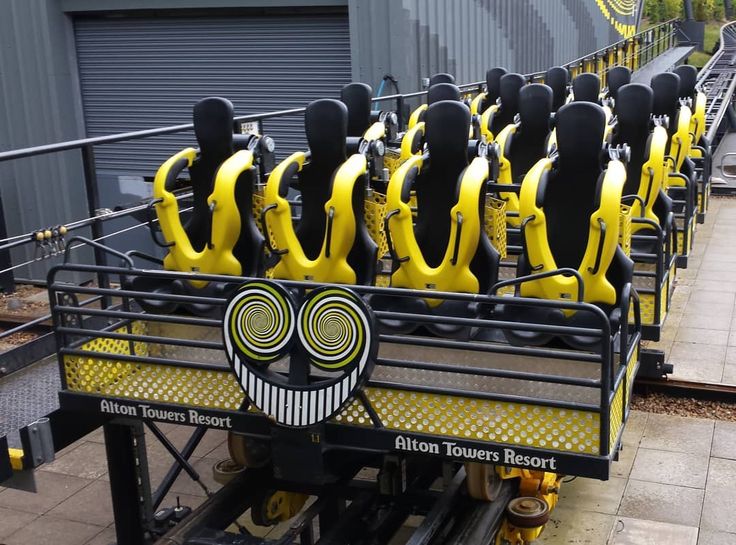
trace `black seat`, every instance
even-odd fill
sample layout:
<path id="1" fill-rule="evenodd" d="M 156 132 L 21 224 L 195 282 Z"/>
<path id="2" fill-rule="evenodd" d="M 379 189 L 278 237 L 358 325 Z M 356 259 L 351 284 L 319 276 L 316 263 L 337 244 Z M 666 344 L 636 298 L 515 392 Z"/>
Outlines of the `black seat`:
<path id="1" fill-rule="evenodd" d="M 631 71 L 629 68 L 622 66 L 617 66 L 610 69 L 607 74 L 607 79 L 608 97 L 612 98 L 615 101 L 617 97 L 618 90 L 625 85 L 631 83 Z"/>
<path id="2" fill-rule="evenodd" d="M 552 110 L 556 112 L 560 108 L 566 103 L 568 93 L 569 73 L 567 69 L 563 67 L 557 66 L 547 70 L 544 77 L 544 83 L 552 89 L 553 97 Z"/>
<path id="3" fill-rule="evenodd" d="M 201 100 L 195 104 L 193 111 L 194 132 L 199 148 L 198 160 L 189 168 L 193 196 L 192 211 L 189 219 L 184 226 L 193 248 L 197 251 L 203 250 L 208 240 L 210 230 L 209 226 L 210 214 L 207 200 L 213 189 L 217 171 L 223 162 L 233 154 L 233 105 L 229 100 L 217 97 L 210 97 Z"/>
<path id="4" fill-rule="evenodd" d="M 677 120 L 679 109 L 679 101 L 680 79 L 678 75 L 672 72 L 664 72 L 653 77 L 650 84 L 653 92 L 653 107 L 652 111 L 654 116 L 666 116 L 669 118 L 668 129 L 668 133 L 671 137 L 677 130 Z"/>
<path id="5" fill-rule="evenodd" d="M 572 90 L 575 103 L 583 101 L 598 104 L 600 103 L 600 79 L 598 75 L 594 73 L 582 73 L 572 80 Z"/>
<path id="6" fill-rule="evenodd" d="M 697 68 L 691 65 L 687 65 L 683 64 L 675 68 L 673 71 L 680 78 L 679 93 L 678 93 L 681 98 L 690 98 L 695 103 L 697 91 L 696 90 L 696 86 L 698 73 Z"/>
<path id="7" fill-rule="evenodd" d="M 633 83 L 622 86 L 618 91 L 615 107 L 615 112 L 618 120 L 613 136 L 612 145 L 628 144 L 630 151 L 630 156 L 627 165 L 627 177 L 623 192 L 624 196 L 639 195 L 644 202 L 627 201 L 644 217 L 651 219 L 653 214 L 665 233 L 665 241 L 671 229 L 672 201 L 661 188 L 663 165 L 654 165 L 650 172 L 643 172 L 644 166 L 651 158 L 653 140 L 651 117 L 653 108 L 654 94 L 650 87 L 642 84 Z M 642 239 L 633 239 L 632 247 L 636 253 L 655 253 L 653 242 Z M 646 184 L 647 188 L 643 191 L 642 184 Z M 642 225 L 641 229 L 647 229 L 647 225 Z"/>
<path id="8" fill-rule="evenodd" d="M 455 80 L 454 76 L 448 73 L 438 73 L 431 76 L 429 82 L 429 88 L 437 84 L 444 83 L 455 84 Z"/>
<path id="9" fill-rule="evenodd" d="M 507 69 L 502 67 L 496 67 L 486 71 L 486 93 L 484 98 L 481 103 L 477 113 L 482 113 L 488 108 L 496 103 L 500 95 L 500 81 L 502 77 L 508 73 Z"/>
<path id="10" fill-rule="evenodd" d="M 347 137 L 362 137 L 371 125 L 372 89 L 370 86 L 364 83 L 351 83 L 341 88 L 340 99 L 347 107 L 348 116 L 347 131 Z"/>
<path id="11" fill-rule="evenodd" d="M 504 153 L 510 161 L 513 183 L 521 183 L 525 175 L 538 160 L 546 155 L 547 140 L 550 132 L 550 119 L 553 109 L 553 91 L 545 84 L 532 84 L 521 88 L 519 95 L 519 113 L 520 123 L 509 144 L 508 154 Z"/>
<path id="12" fill-rule="evenodd" d="M 519 110 L 519 93 L 521 89 L 527 82 L 526 78 L 522 74 L 510 73 L 501 77 L 499 91 L 500 105 L 498 111 L 493 114 L 489 121 L 489 128 L 492 134 L 496 135 L 509 124 L 514 123 L 514 118 Z"/>
<path id="13" fill-rule="evenodd" d="M 447 100 L 460 102 L 461 98 L 461 93 L 459 88 L 453 83 L 445 82 L 447 83 L 437 83 L 430 86 L 427 92 L 427 106 L 441 101 Z"/>
<path id="14" fill-rule="evenodd" d="M 536 185 L 537 189 L 529 200 L 521 199 L 520 210 L 525 221 L 534 220 L 534 216 L 526 217 L 529 209 L 540 208 L 546 219 L 536 218 L 546 229 L 529 222 L 523 230 L 524 252 L 518 263 L 517 277 L 546 272 L 561 268 L 567 268 L 590 274 L 590 285 L 585 285 L 584 300 L 601 308 L 609 318 L 613 333 L 621 326 L 621 301 L 631 283 L 634 265 L 618 245 L 618 212 L 623 184 L 623 166 L 619 164 L 616 184 L 620 184 L 618 195 L 602 192 L 607 176 L 601 160 L 603 135 L 606 127 L 606 115 L 602 107 L 585 101 L 567 104 L 556 115 L 557 147 L 558 155 L 556 159 L 545 158 L 541 160 L 553 167 L 546 173 L 535 165 L 532 179 L 524 180 Z M 499 306 L 497 311 L 503 319 L 525 323 L 566 325 L 580 327 L 600 327 L 598 320 L 590 311 L 577 311 L 570 316 L 553 307 L 529 307 L 510 304 Z M 543 345 L 558 341 L 553 334 L 520 330 L 504 331 L 510 343 L 521 345 Z M 580 269 L 596 252 L 588 247 L 589 237 L 597 231 L 603 239 L 599 244 L 607 249 L 600 255 L 608 255 L 608 261 L 603 258 L 597 271 Z M 564 335 L 559 339 L 570 347 L 588 350 L 596 347 L 600 339 L 592 337 Z M 616 218 L 606 231 L 592 226 L 591 215 L 602 210 Z M 602 276 L 615 290 L 615 298 L 607 301 L 599 300 Z M 538 288 L 530 288 L 537 280 L 523 283 L 517 292 L 523 296 L 540 297 Z M 530 263 L 531 256 L 545 255 L 541 248 L 546 244 L 554 261 Z M 572 289 L 577 290 L 577 282 L 571 281 Z"/>

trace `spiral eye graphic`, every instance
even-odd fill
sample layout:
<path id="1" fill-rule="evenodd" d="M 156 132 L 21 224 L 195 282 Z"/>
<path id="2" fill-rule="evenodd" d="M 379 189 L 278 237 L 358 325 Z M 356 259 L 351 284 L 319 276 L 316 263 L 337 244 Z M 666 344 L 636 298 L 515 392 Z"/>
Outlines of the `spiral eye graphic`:
<path id="1" fill-rule="evenodd" d="M 304 297 L 298 316 L 290 293 L 276 282 L 255 280 L 247 282 L 232 296 L 227 306 L 223 323 L 223 335 L 227 355 L 242 388 L 253 405 L 284 426 L 308 426 L 332 418 L 370 375 L 378 345 L 373 326 L 374 318 L 369 308 L 358 295 L 346 288 L 326 286 L 312 290 Z M 299 379 L 293 381 L 289 373 L 296 367 Z M 292 346 L 298 340 L 301 347 Z M 305 366 L 312 370 L 305 373 Z"/>
<path id="2" fill-rule="evenodd" d="M 288 292 L 277 284 L 255 281 L 244 284 L 236 293 L 228 305 L 224 321 L 226 331 L 225 340 L 228 352 L 232 354 L 232 342 L 247 360 L 262 364 L 267 364 L 280 359 L 287 354 L 293 342 L 293 334 L 295 326 L 295 310 Z"/>
<path id="3" fill-rule="evenodd" d="M 300 310 L 297 320 L 297 331 L 301 342 L 308 354 L 312 364 L 326 371 L 345 371 L 347 367 L 358 366 L 361 371 L 367 359 L 369 350 L 370 317 L 367 308 L 361 299 L 347 290 L 335 288 L 321 288 L 310 293 Z"/>

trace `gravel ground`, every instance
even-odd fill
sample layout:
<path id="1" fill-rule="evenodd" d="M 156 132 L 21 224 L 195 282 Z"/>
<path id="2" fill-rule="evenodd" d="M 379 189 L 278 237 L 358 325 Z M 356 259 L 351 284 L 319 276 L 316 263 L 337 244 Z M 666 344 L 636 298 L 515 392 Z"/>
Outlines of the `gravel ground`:
<path id="1" fill-rule="evenodd" d="M 654 413 L 717 420 L 732 421 L 736 422 L 736 404 L 714 401 L 707 401 L 683 397 L 674 397 L 659 393 L 653 393 L 646 395 L 635 394 L 631 401 L 631 409 Z"/>

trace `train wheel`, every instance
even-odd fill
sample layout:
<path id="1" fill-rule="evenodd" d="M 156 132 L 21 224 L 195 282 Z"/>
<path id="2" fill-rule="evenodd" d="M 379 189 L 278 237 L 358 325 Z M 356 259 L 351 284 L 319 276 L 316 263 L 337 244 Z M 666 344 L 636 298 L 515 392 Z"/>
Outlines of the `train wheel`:
<path id="1" fill-rule="evenodd" d="M 269 461 L 270 453 L 267 444 L 237 433 L 229 432 L 227 443 L 229 453 L 232 460 L 240 466 L 252 468 L 263 467 Z"/>
<path id="2" fill-rule="evenodd" d="M 243 472 L 245 468 L 231 459 L 224 459 L 217 462 L 213 465 L 213 478 L 218 483 L 224 485 L 230 482 L 234 477 Z"/>
<path id="3" fill-rule="evenodd" d="M 502 486 L 502 480 L 496 471 L 494 466 L 475 462 L 465 462 L 466 478 L 466 482 L 468 493 L 473 499 L 484 501 L 493 501 L 497 498 Z"/>
<path id="4" fill-rule="evenodd" d="M 548 522 L 550 515 L 550 511 L 547 503 L 543 500 L 535 497 L 527 496 L 521 496 L 510 501 L 506 509 L 508 522 L 512 525 L 518 528 L 535 528 L 540 527 Z"/>
<path id="5" fill-rule="evenodd" d="M 261 526 L 271 526 L 287 520 L 296 515 L 302 508 L 308 497 L 307 495 L 293 492 L 277 491 L 270 490 L 263 493 L 254 503 L 251 509 L 251 517 L 254 524 Z"/>

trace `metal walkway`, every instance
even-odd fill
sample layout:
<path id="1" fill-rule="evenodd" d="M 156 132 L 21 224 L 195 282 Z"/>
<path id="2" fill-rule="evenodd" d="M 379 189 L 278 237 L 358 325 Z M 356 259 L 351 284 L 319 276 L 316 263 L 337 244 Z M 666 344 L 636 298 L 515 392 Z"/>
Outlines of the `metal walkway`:
<path id="1" fill-rule="evenodd" d="M 721 28 L 720 49 L 700 71 L 697 84 L 707 97 L 706 124 L 706 136 L 712 144 L 716 145 L 717 132 L 731 102 L 736 84 L 736 21 L 726 24 Z"/>
<path id="2" fill-rule="evenodd" d="M 643 66 L 632 74 L 632 82 L 645 84 L 649 84 L 654 75 L 671 70 L 691 55 L 697 46 L 691 45 L 681 45 L 672 48 Z"/>

